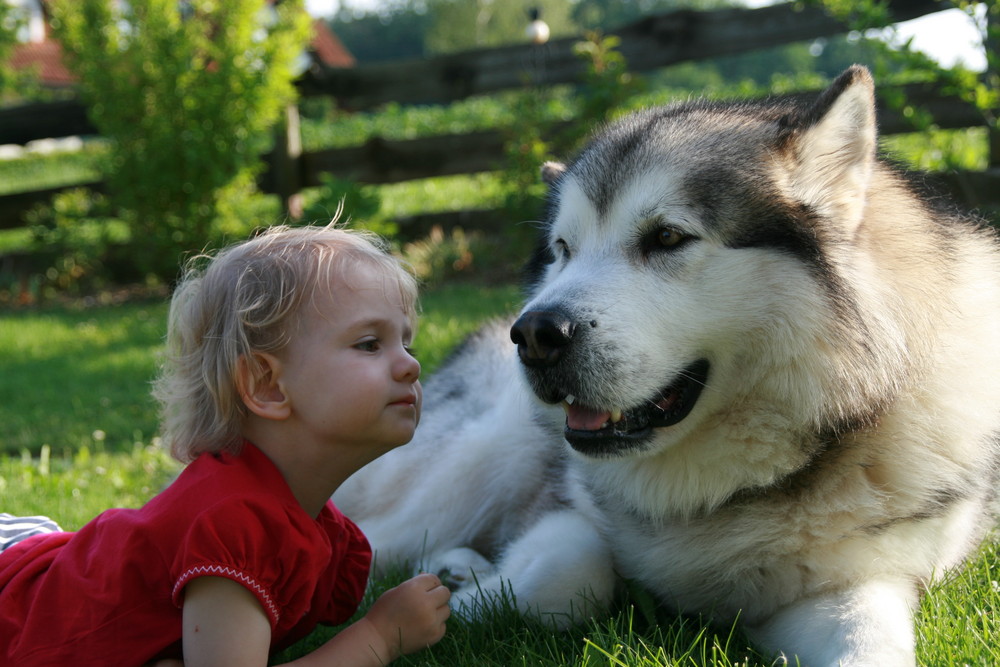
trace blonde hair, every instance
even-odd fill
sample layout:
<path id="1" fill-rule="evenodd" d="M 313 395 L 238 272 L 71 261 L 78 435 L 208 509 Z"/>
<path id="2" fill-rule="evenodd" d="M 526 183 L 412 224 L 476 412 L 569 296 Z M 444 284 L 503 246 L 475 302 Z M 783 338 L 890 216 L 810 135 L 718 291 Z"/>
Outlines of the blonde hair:
<path id="1" fill-rule="evenodd" d="M 287 345 L 302 305 L 312 300 L 318 286 L 349 281 L 359 264 L 376 268 L 383 278 L 383 288 L 397 290 L 406 315 L 415 323 L 417 306 L 417 281 L 403 263 L 390 254 L 381 239 L 371 234 L 330 226 L 321 227 L 271 227 L 253 239 L 222 249 L 214 258 L 202 254 L 187 263 L 182 278 L 173 295 L 169 313 L 166 357 L 152 394 L 160 403 L 164 444 L 179 461 L 188 462 L 204 452 L 226 451 L 238 453 L 242 442 L 240 433 L 247 411 L 237 389 L 236 374 L 241 358 L 252 364 L 255 352 L 279 352 Z"/>

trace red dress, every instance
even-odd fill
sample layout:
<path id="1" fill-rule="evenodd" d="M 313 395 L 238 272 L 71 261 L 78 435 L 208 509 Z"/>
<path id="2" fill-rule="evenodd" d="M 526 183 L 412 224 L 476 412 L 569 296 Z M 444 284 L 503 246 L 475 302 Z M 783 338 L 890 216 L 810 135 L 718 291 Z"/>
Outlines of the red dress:
<path id="1" fill-rule="evenodd" d="M 141 665 L 153 659 L 181 656 L 181 627 L 184 586 L 200 575 L 231 578 L 253 592 L 271 621 L 272 653 L 307 635 L 319 623 L 334 625 L 344 622 L 356 611 L 367 581 L 372 552 L 365 537 L 330 501 L 315 520 L 301 508 L 277 468 L 253 445 L 246 442 L 240 456 L 205 454 L 186 467 L 174 483 L 140 509 L 107 510 L 76 533 L 57 533 L 32 537 L 0 553 L 0 664 L 22 667 L 64 665 Z"/>

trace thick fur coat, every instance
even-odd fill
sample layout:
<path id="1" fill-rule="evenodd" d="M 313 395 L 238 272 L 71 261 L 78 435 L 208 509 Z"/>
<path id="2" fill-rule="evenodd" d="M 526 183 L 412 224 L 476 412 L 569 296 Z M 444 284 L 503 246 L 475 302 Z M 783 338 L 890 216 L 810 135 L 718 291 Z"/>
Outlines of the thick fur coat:
<path id="1" fill-rule="evenodd" d="M 623 576 L 645 587 L 672 609 L 730 621 L 738 616 L 762 650 L 797 657 L 807 666 L 914 664 L 913 610 L 926 583 L 964 560 L 993 525 L 1000 466 L 1000 254 L 993 232 L 917 193 L 905 176 L 877 157 L 874 85 L 866 69 L 854 66 L 809 106 L 696 102 L 638 112 L 600 132 L 572 163 L 545 165 L 552 186 L 550 213 L 529 270 L 530 292 L 517 322 L 488 327 L 468 341 L 427 385 L 425 418 L 415 441 L 360 472 L 334 498 L 370 537 L 380 563 L 402 560 L 452 572 L 456 607 L 475 613 L 478 597 L 509 589 L 522 609 L 562 624 L 602 611 Z"/>

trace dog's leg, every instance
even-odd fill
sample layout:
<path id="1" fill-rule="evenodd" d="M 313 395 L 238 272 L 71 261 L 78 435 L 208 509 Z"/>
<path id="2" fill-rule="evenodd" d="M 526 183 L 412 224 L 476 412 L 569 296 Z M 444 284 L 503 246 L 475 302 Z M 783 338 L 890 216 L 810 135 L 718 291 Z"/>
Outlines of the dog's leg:
<path id="1" fill-rule="evenodd" d="M 915 662 L 915 641 L 912 610 L 917 603 L 912 583 L 889 581 L 871 581 L 846 591 L 803 600 L 784 608 L 762 624 L 747 628 L 752 639 L 765 649 L 779 650 L 793 662 L 796 655 L 803 667 L 912 667 Z"/>
<path id="2" fill-rule="evenodd" d="M 610 550 L 592 522 L 575 510 L 565 510 L 545 515 L 518 539 L 509 545 L 495 571 L 484 574 L 473 571 L 475 581 L 456 592 L 452 599 L 453 608 L 461 614 L 480 617 L 489 607 L 491 601 L 511 596 L 519 609 L 524 613 L 538 617 L 560 629 L 582 621 L 606 608 L 612 598 L 617 581 L 613 568 Z"/>
<path id="3" fill-rule="evenodd" d="M 469 586 L 474 586 L 477 579 L 484 579 L 494 573 L 495 569 L 492 563 L 472 548 L 459 547 L 431 557 L 426 564 L 422 564 L 418 569 L 437 574 L 445 585 L 454 590 Z"/>

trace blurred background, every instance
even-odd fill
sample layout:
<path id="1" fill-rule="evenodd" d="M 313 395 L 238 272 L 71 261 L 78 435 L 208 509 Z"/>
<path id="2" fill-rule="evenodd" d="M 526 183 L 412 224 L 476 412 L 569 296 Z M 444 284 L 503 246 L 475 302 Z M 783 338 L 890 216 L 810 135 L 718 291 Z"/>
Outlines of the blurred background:
<path id="1" fill-rule="evenodd" d="M 630 109 L 695 97 L 759 97 L 815 93 L 852 62 L 867 64 L 878 80 L 883 148 L 910 167 L 935 173 L 934 182 L 990 217 L 995 203 L 995 73 L 987 60 L 993 4 L 918 0 L 745 4 L 728 0 L 541 0 L 233 0 L 160 2 L 105 0 L 0 0 L 0 306 L 32 305 L 60 298 L 112 299 L 140 292 L 166 293 L 184 257 L 278 222 L 327 222 L 343 204 L 342 219 L 387 235 L 430 285 L 454 280 L 512 281 L 530 245 L 545 193 L 536 173 L 543 160 L 569 158 L 592 128 Z"/>

